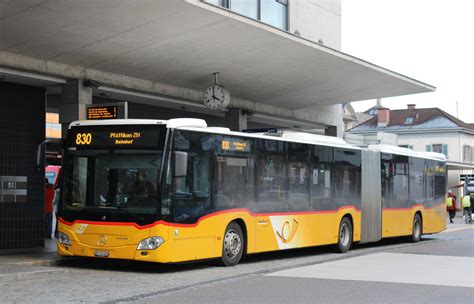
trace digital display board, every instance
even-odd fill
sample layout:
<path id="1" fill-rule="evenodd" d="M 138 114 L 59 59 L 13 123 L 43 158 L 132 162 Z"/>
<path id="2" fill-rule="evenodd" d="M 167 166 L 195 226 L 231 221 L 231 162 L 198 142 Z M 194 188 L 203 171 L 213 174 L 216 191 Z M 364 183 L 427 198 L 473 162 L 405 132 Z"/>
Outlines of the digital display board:
<path id="1" fill-rule="evenodd" d="M 112 106 L 89 106 L 87 109 L 87 119 L 90 120 L 113 119 L 119 118 L 118 117 L 118 106 L 114 105 L 110 105 Z"/>
<path id="2" fill-rule="evenodd" d="M 220 144 L 220 150 L 223 152 L 250 152 L 251 150 L 251 142 L 248 140 L 241 139 L 235 138 L 223 138 Z"/>
<path id="3" fill-rule="evenodd" d="M 108 125 L 106 126 L 80 126 L 71 128 L 68 139 L 69 143 L 68 146 L 80 149 L 127 148 L 137 149 L 157 148 L 163 145 L 159 143 L 165 141 L 161 138 L 164 133 L 164 126 L 142 125 Z"/>

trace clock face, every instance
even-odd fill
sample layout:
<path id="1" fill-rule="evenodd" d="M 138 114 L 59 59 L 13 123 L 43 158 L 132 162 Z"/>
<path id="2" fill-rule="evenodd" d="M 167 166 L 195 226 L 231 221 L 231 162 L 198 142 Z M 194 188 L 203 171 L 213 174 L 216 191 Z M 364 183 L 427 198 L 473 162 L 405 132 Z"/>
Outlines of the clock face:
<path id="1" fill-rule="evenodd" d="M 230 95 L 227 90 L 223 87 L 219 85 L 211 85 L 211 86 L 207 88 L 204 92 L 203 97 L 203 101 L 206 107 L 210 109 L 215 110 L 225 109 L 229 103 L 230 99 Z"/>

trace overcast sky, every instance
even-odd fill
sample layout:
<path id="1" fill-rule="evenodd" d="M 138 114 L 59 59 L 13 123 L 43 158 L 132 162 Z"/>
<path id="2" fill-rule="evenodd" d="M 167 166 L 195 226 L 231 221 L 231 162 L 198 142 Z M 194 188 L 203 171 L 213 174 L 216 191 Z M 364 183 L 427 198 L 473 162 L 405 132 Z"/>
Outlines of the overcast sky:
<path id="1" fill-rule="evenodd" d="M 406 108 L 407 103 L 416 103 L 418 107 L 438 107 L 456 116 L 456 102 L 458 102 L 459 118 L 467 122 L 474 122 L 474 0 L 342 0 L 342 51 L 394 71 L 437 87 L 437 92 L 383 99 L 381 104 L 392 109 Z M 375 100 L 352 103 L 356 111 L 363 111 L 375 105 Z"/>

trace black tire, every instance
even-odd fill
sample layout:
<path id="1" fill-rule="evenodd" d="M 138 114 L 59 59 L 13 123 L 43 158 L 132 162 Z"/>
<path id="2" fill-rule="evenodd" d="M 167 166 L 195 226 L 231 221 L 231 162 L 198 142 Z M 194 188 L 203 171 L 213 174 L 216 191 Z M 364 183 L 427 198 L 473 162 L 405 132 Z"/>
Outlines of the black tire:
<path id="1" fill-rule="evenodd" d="M 410 238 L 410 240 L 412 243 L 416 243 L 420 241 L 422 236 L 422 221 L 421 217 L 418 213 L 416 214 L 415 215 L 413 221 L 412 234 Z"/>
<path id="2" fill-rule="evenodd" d="M 338 235 L 338 242 L 336 246 L 336 252 L 340 253 L 344 253 L 349 251 L 352 245 L 353 239 L 353 229 L 352 224 L 349 218 L 348 217 L 344 217 L 341 221 L 340 223 Z"/>
<path id="3" fill-rule="evenodd" d="M 224 266 L 233 266 L 237 265 L 240 261 L 244 253 L 245 247 L 245 239 L 240 225 L 235 222 L 231 222 L 227 227 L 224 233 L 222 251 L 221 261 Z"/>

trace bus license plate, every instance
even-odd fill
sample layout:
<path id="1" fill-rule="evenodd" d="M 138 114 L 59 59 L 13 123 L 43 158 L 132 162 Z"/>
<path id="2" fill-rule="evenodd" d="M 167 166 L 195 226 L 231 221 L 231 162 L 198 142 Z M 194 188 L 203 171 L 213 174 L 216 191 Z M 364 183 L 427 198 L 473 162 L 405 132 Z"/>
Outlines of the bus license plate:
<path id="1" fill-rule="evenodd" d="M 97 257 L 107 257 L 109 256 L 109 252 L 108 251 L 104 251 L 96 250 L 95 252 L 94 250 L 94 255 Z"/>

